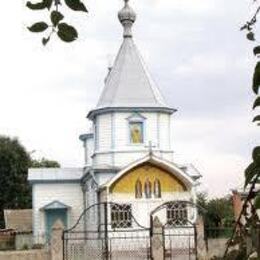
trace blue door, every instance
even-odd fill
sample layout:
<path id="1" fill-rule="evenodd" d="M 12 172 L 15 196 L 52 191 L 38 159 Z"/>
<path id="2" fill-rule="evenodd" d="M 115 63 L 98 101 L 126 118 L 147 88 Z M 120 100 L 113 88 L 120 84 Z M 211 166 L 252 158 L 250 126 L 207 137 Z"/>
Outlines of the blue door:
<path id="1" fill-rule="evenodd" d="M 46 226 L 46 234 L 48 239 L 49 239 L 51 234 L 52 228 L 56 221 L 59 219 L 61 220 L 63 224 L 65 229 L 67 228 L 67 209 L 48 209 L 50 210 L 45 210 Z"/>

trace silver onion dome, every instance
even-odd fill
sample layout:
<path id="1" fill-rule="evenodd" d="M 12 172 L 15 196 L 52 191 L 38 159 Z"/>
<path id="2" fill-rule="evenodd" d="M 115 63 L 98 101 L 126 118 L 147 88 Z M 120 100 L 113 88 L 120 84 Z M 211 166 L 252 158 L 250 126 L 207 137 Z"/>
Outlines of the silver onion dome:
<path id="1" fill-rule="evenodd" d="M 124 28 L 124 37 L 132 37 L 132 32 L 131 30 L 134 23 L 136 19 L 136 14 L 134 10 L 128 5 L 129 0 L 124 0 L 125 2 L 125 6 L 118 12 L 118 16 L 119 20 L 123 26 Z"/>

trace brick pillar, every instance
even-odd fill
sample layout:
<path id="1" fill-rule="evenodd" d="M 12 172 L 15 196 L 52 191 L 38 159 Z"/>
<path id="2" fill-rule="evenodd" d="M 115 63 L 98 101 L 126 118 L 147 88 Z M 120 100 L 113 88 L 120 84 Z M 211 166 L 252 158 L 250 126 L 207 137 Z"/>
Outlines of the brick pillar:
<path id="1" fill-rule="evenodd" d="M 203 217 L 201 216 L 199 216 L 195 226 L 196 230 L 196 243 L 197 249 L 196 247 L 197 253 L 197 259 L 199 260 L 203 260 L 207 259 L 207 252 L 205 236 L 204 223 Z"/>
<path id="2" fill-rule="evenodd" d="M 154 221 L 153 219 L 152 232 L 152 245 L 151 243 L 152 250 L 152 259 L 155 260 L 163 260 L 164 258 L 164 254 L 163 235 L 163 227 L 158 217 L 155 217 Z"/>
<path id="3" fill-rule="evenodd" d="M 233 194 L 232 199 L 233 204 L 233 208 L 235 219 L 235 221 L 237 221 L 239 217 L 242 210 L 243 204 L 243 202 L 242 202 L 240 194 L 236 191 L 232 191 Z"/>
<path id="4" fill-rule="evenodd" d="M 51 240 L 50 247 L 51 256 L 51 260 L 63 260 L 63 241 L 62 239 L 64 227 L 62 222 L 58 219 L 54 224 L 52 228 Z"/>

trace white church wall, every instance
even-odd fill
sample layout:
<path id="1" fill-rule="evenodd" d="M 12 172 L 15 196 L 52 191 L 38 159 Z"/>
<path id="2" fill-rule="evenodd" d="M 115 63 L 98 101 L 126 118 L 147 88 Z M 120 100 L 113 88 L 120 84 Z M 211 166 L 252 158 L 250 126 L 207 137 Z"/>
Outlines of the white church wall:
<path id="1" fill-rule="evenodd" d="M 97 186 L 93 179 L 91 178 L 87 181 L 86 186 L 87 184 L 86 195 L 86 209 L 98 203 L 96 189 L 97 191 Z M 98 211 L 97 207 L 92 207 L 91 209 L 87 210 L 84 216 L 85 217 L 86 225 L 86 230 L 95 230 L 97 227 L 97 221 Z"/>
<path id="2" fill-rule="evenodd" d="M 151 141 L 154 146 L 158 147 L 159 145 L 160 140 L 158 140 L 157 130 L 158 132 L 157 123 L 157 113 L 143 113 L 142 115 L 146 118 L 145 122 L 144 137 L 145 145 L 146 147 L 149 143 Z"/>
<path id="3" fill-rule="evenodd" d="M 158 154 L 154 153 L 161 158 L 166 160 L 169 161 L 173 162 L 173 155 L 174 155 L 173 151 L 169 151 L 171 152 L 159 152 Z"/>
<path id="4" fill-rule="evenodd" d="M 160 199 L 136 199 L 128 194 L 109 194 L 108 199 L 111 202 L 121 204 L 131 204 L 132 206 L 132 214 L 135 218 L 138 223 L 146 227 L 149 227 L 150 223 L 149 224 L 150 218 L 150 213 L 159 206 L 163 204 L 164 203 L 174 201 L 190 201 L 192 198 L 192 194 L 189 192 L 176 192 L 172 193 L 164 193 Z M 165 212 L 161 211 L 160 211 L 156 214 L 162 222 L 166 222 L 165 216 Z M 190 220 L 194 220 L 194 214 L 196 213 L 191 210 L 189 212 L 189 216 Z"/>
<path id="5" fill-rule="evenodd" d="M 97 117 L 98 139 L 98 150 L 101 151 L 106 151 L 111 149 L 111 131 L 112 127 L 111 122 L 111 113 L 109 114 L 104 114 L 100 115 Z"/>
<path id="6" fill-rule="evenodd" d="M 108 166 L 112 166 L 113 164 L 113 155 L 112 153 L 107 151 L 108 152 L 98 152 L 94 154 L 93 161 L 93 166 L 95 167 L 107 165 Z"/>
<path id="7" fill-rule="evenodd" d="M 131 114 L 129 113 L 115 113 L 114 122 L 114 123 L 116 127 L 114 130 L 115 131 L 114 136 L 114 141 L 115 149 L 119 150 L 121 149 L 125 149 L 125 148 L 128 144 L 129 143 L 128 128 L 127 129 L 128 123 L 127 119 Z"/>
<path id="8" fill-rule="evenodd" d="M 95 177 L 97 182 L 98 182 L 99 186 L 100 186 L 106 183 L 114 177 L 116 173 L 112 172 L 105 172 L 103 173 L 96 173 Z"/>
<path id="9" fill-rule="evenodd" d="M 94 150 L 94 138 L 90 138 L 86 140 L 85 149 L 85 164 L 88 166 L 92 165 L 92 157 Z"/>
<path id="10" fill-rule="evenodd" d="M 46 183 L 38 184 L 34 183 L 33 186 L 33 215 L 34 225 L 33 230 L 36 237 L 40 235 L 45 233 L 45 218 L 44 211 L 40 210 L 43 207 L 56 200 L 67 205 L 72 208 L 68 211 L 68 228 L 74 225 L 78 219 L 83 210 L 83 196 L 80 184 L 78 183 L 68 184 L 70 183 Z"/>
<path id="11" fill-rule="evenodd" d="M 143 157 L 147 154 L 149 141 L 152 141 L 154 151 L 161 150 L 155 154 L 165 159 L 172 161 L 172 154 L 168 151 L 172 149 L 171 140 L 172 118 L 170 115 L 163 113 L 140 113 L 140 116 L 144 117 L 144 143 L 135 145 L 130 143 L 129 123 L 128 118 L 134 113 L 128 113 L 117 112 L 100 115 L 98 115 L 96 121 L 96 148 L 94 152 L 94 166 L 103 165 L 108 165 L 112 166 L 123 167 L 132 162 Z"/>
<path id="12" fill-rule="evenodd" d="M 171 127 L 171 116 L 167 114 L 162 114 L 161 112 L 160 116 L 159 123 L 160 134 L 159 132 L 160 140 L 160 149 L 165 150 L 171 150 L 172 148 L 171 141 L 172 141 L 170 137 Z"/>

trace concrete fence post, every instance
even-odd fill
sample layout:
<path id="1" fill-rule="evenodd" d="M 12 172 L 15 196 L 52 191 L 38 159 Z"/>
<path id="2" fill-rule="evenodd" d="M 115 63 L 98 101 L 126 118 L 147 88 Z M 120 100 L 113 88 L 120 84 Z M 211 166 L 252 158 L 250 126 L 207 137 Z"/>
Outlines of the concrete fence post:
<path id="1" fill-rule="evenodd" d="M 51 260 L 63 260 L 63 242 L 62 237 L 64 228 L 63 224 L 61 220 L 57 220 L 54 224 L 52 228 L 51 239 L 50 248 L 51 256 Z"/>
<path id="2" fill-rule="evenodd" d="M 158 217 L 155 217 L 154 221 L 153 219 L 152 232 L 152 241 L 151 245 L 152 249 L 152 259 L 155 260 L 160 260 L 164 259 L 164 253 L 163 234 L 163 226 L 160 221 Z"/>
<path id="3" fill-rule="evenodd" d="M 207 251 L 205 238 L 204 221 L 202 216 L 199 216 L 195 226 L 196 230 L 196 243 L 197 249 L 196 247 L 197 253 L 197 259 L 199 260 L 203 260 L 207 259 Z"/>

